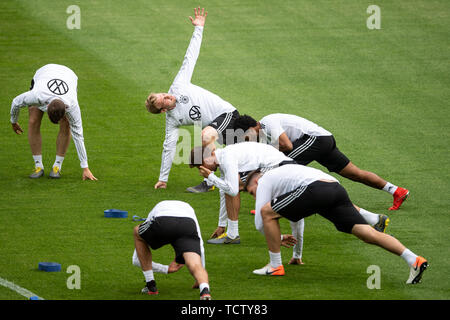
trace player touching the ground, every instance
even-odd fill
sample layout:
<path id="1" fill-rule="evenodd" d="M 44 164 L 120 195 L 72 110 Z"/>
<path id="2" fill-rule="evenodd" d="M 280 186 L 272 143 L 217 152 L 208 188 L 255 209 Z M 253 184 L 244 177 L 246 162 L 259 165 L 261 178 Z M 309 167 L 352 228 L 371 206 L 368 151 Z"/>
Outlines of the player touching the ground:
<path id="1" fill-rule="evenodd" d="M 209 146 L 193 148 L 191 152 L 190 166 L 198 168 L 201 175 L 208 179 L 209 182 L 219 188 L 220 194 L 219 226 L 207 242 L 211 244 L 239 244 L 240 242 L 238 223 L 238 218 L 240 207 L 240 182 L 245 180 L 247 174 L 251 171 L 260 168 L 270 168 L 285 163 L 296 163 L 281 152 L 271 146 L 254 142 L 243 142 L 227 146 L 221 149 L 216 149 Z M 214 173 L 219 167 L 221 174 L 221 178 L 218 178 Z M 228 226 L 227 233 L 223 234 L 226 226 Z"/>
<path id="2" fill-rule="evenodd" d="M 398 210 L 409 194 L 408 190 L 394 185 L 384 180 L 374 173 L 360 169 L 354 164 L 336 147 L 336 143 L 332 133 L 306 119 L 294 115 L 277 113 L 268 115 L 258 121 L 247 115 L 240 116 L 235 122 L 235 129 L 249 130 L 248 134 L 250 138 L 255 140 L 259 138 L 263 141 L 274 146 L 287 155 L 297 161 L 298 164 L 306 165 L 315 160 L 325 167 L 331 172 L 335 172 L 342 176 L 357 182 L 359 182 L 374 188 L 383 190 L 393 195 L 393 204 L 388 210 Z"/>
<path id="3" fill-rule="evenodd" d="M 331 221 L 338 231 L 352 234 L 367 243 L 376 245 L 403 258 L 410 267 L 410 275 L 406 283 L 417 284 L 428 265 L 427 259 L 416 255 L 400 243 L 396 238 L 376 230 L 368 225 L 366 221 L 351 202 L 346 191 L 335 178 L 317 169 L 299 165 L 286 165 L 272 170 L 264 174 L 256 171 L 249 174 L 245 188 L 256 200 L 255 208 L 255 225 L 258 230 L 265 235 L 269 251 L 270 263 L 261 269 L 254 270 L 254 274 L 265 275 L 285 275 L 284 268 L 281 261 L 280 244 L 280 230 L 279 219 L 283 217 L 291 221 L 297 221 L 316 213 Z"/>
<path id="4" fill-rule="evenodd" d="M 24 132 L 18 122 L 21 107 L 28 107 L 29 113 L 29 118 L 28 137 L 36 170 L 30 176 L 30 178 L 41 178 L 44 174 L 44 166 L 42 160 L 42 141 L 40 127 L 44 112 L 47 112 L 50 121 L 55 124 L 59 124 L 59 131 L 56 142 L 56 158 L 49 178 L 60 178 L 62 165 L 72 135 L 73 139 L 83 171 L 82 176 L 82 180 L 97 180 L 88 168 L 87 156 L 84 143 L 83 130 L 80 109 L 77 98 L 77 82 L 78 78 L 72 70 L 65 66 L 54 64 L 48 64 L 37 70 L 32 80 L 30 90 L 21 94 L 13 99 L 11 107 L 11 120 L 12 128 L 15 133 L 20 135 Z"/>
<path id="5" fill-rule="evenodd" d="M 195 18 L 189 17 L 195 27 L 194 32 L 184 58 L 182 65 L 171 86 L 168 93 L 151 93 L 146 100 L 146 107 L 149 112 L 155 114 L 165 113 L 166 119 L 166 133 L 163 148 L 159 180 L 154 187 L 159 188 L 166 188 L 169 174 L 176 151 L 176 144 L 179 136 L 178 127 L 188 125 L 199 125 L 203 128 L 201 133 L 202 145 L 212 144 L 216 141 L 221 144 L 234 143 L 234 139 L 227 139 L 225 131 L 233 129 L 233 122 L 240 115 L 235 107 L 215 94 L 191 83 L 194 68 L 199 55 L 207 13 L 204 9 L 194 8 Z M 187 188 L 187 191 L 195 193 L 206 192 L 214 188 L 205 181 L 197 186 Z"/>
<path id="6" fill-rule="evenodd" d="M 213 244 L 236 244 L 240 243 L 238 224 L 238 218 L 240 206 L 240 185 L 245 182 L 249 172 L 258 169 L 267 170 L 296 162 L 271 146 L 254 142 L 243 142 L 228 146 L 222 149 L 211 150 L 207 147 L 203 148 L 197 147 L 192 150 L 191 155 L 191 167 L 198 167 L 201 174 L 220 189 L 221 201 L 219 217 L 219 226 L 207 242 Z M 292 233 L 298 242 L 294 247 L 293 256 L 290 263 L 301 264 L 304 223 L 302 218 L 297 222 L 291 222 Z M 379 230 L 384 231 L 389 221 L 388 216 L 374 214 L 368 211 L 361 209 L 367 222 Z M 219 167 L 221 174 L 221 178 L 216 177 L 214 173 Z M 227 233 L 224 233 L 226 225 L 228 226 Z M 196 154 L 199 155 L 196 160 Z"/>
<path id="7" fill-rule="evenodd" d="M 159 203 L 153 208 L 144 222 L 134 228 L 135 251 L 146 281 L 146 286 L 142 291 L 143 293 L 154 294 L 158 294 L 155 280 L 153 267 L 157 267 L 157 272 L 169 273 L 177 271 L 181 266 L 185 264 L 196 281 L 200 290 L 200 300 L 211 300 L 208 276 L 205 266 L 204 248 L 199 225 L 193 208 L 185 202 L 173 200 L 167 200 Z M 151 249 L 156 250 L 169 243 L 174 249 L 175 253 L 175 260 L 167 267 L 153 263 Z"/>

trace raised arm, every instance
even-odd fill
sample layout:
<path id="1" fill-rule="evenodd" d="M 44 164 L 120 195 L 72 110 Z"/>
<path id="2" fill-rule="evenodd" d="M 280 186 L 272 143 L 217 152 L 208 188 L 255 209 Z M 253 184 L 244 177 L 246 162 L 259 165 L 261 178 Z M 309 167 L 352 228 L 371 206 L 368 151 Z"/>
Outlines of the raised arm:
<path id="1" fill-rule="evenodd" d="M 194 8 L 194 18 L 190 17 L 191 22 L 195 27 L 190 43 L 188 47 L 184 58 L 183 63 L 177 75 L 174 80 L 174 84 L 178 82 L 183 83 L 190 83 L 196 62 L 198 58 L 202 41 L 203 29 L 206 20 L 207 14 L 204 8 L 202 9 L 199 8 Z"/>

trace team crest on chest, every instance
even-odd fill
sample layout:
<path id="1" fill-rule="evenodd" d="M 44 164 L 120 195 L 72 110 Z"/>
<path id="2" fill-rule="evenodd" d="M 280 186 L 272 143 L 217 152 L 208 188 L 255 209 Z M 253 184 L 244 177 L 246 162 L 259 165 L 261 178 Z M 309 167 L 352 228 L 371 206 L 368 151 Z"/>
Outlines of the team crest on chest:
<path id="1" fill-rule="evenodd" d="M 180 103 L 187 104 L 189 101 L 189 97 L 187 96 L 181 95 L 180 98 Z"/>

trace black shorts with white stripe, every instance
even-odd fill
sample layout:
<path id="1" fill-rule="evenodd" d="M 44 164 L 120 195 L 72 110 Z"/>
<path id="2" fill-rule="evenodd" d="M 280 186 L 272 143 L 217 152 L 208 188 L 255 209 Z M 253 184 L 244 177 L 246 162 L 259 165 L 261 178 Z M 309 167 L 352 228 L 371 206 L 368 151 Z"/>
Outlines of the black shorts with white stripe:
<path id="1" fill-rule="evenodd" d="M 296 222 L 313 214 L 317 213 L 330 221 L 335 225 L 336 229 L 342 232 L 350 233 L 355 224 L 368 224 L 365 220 L 359 213 L 351 202 L 345 189 L 339 183 L 335 182 L 316 181 L 306 186 L 301 186 L 294 190 L 272 199 L 271 204 L 272 210 L 291 221 Z"/>
<path id="2" fill-rule="evenodd" d="M 293 150 L 284 154 L 295 160 L 298 164 L 307 165 L 314 160 L 316 161 L 325 167 L 331 172 L 339 172 L 351 161 L 337 148 L 334 136 L 314 136 L 304 135 L 293 142 Z"/>
<path id="3" fill-rule="evenodd" d="M 176 256 L 175 261 L 181 264 L 185 264 L 183 253 L 188 252 L 195 252 L 201 256 L 201 244 L 196 224 L 194 220 L 188 217 L 182 217 L 160 216 L 150 221 L 146 221 L 139 226 L 139 236 L 146 241 L 151 248 L 155 250 L 165 245 L 170 244 L 174 248 Z"/>
<path id="4" fill-rule="evenodd" d="M 227 139 L 227 130 L 229 133 L 231 129 L 234 134 L 234 124 L 235 120 L 239 117 L 240 113 L 236 110 L 229 113 L 224 113 L 220 115 L 212 121 L 209 125 L 210 126 L 217 130 L 219 134 L 219 138 L 218 143 L 228 145 L 233 144 L 237 142 L 237 137 L 234 137 L 234 135 L 229 135 L 229 139 Z"/>

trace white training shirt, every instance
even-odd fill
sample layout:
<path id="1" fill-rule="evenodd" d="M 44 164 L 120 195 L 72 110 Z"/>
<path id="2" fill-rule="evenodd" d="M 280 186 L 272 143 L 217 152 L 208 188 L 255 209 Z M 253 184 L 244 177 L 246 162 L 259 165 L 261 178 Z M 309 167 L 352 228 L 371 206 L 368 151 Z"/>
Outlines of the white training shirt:
<path id="1" fill-rule="evenodd" d="M 258 185 L 256 193 L 255 214 L 255 226 L 258 231 L 263 232 L 263 224 L 261 214 L 261 208 L 273 199 L 279 196 L 294 190 L 301 186 L 306 186 L 318 180 L 330 180 L 339 182 L 336 178 L 320 170 L 314 168 L 296 164 L 292 165 L 285 165 L 271 170 L 265 173 L 258 181 Z"/>
<path id="2" fill-rule="evenodd" d="M 19 118 L 20 108 L 32 106 L 37 106 L 46 113 L 48 104 L 55 99 L 59 99 L 63 101 L 66 106 L 66 116 L 69 122 L 72 136 L 78 155 L 80 162 L 80 166 L 84 168 L 88 167 L 87 156 L 84 143 L 83 130 L 82 126 L 81 113 L 77 97 L 77 82 L 78 78 L 74 72 L 66 66 L 54 64 L 47 64 L 36 71 L 33 78 L 34 84 L 33 88 L 29 91 L 21 94 L 13 99 L 11 107 L 11 123 L 17 123 Z"/>
<path id="3" fill-rule="evenodd" d="M 166 131 L 165 138 L 163 146 L 162 158 L 159 181 L 167 181 L 176 150 L 176 146 L 179 136 L 178 131 L 178 127 L 186 125 L 201 125 L 201 129 L 207 126 L 221 114 L 233 112 L 237 109 L 215 94 L 191 83 L 192 76 L 196 62 L 199 56 L 203 32 L 203 27 L 196 25 L 181 67 L 170 88 L 168 93 L 176 96 L 176 107 L 166 112 Z"/>
<path id="4" fill-rule="evenodd" d="M 264 117 L 259 121 L 261 125 L 262 137 L 265 142 L 272 145 L 277 145 L 279 137 L 284 131 L 291 142 L 300 138 L 305 134 L 312 136 L 330 136 L 333 134 L 314 123 L 308 120 L 298 116 L 289 114 L 275 113 L 277 114 L 271 114 Z"/>
<path id="5" fill-rule="evenodd" d="M 266 168 L 273 167 L 284 161 L 291 161 L 293 160 L 275 148 L 269 145 L 256 142 L 243 142 L 227 146 L 222 149 L 216 149 L 215 153 L 219 166 L 221 174 L 221 178 L 217 177 L 213 172 L 208 176 L 208 180 L 222 191 L 232 196 L 236 196 L 239 192 L 239 173 L 251 171 L 261 168 Z"/>

